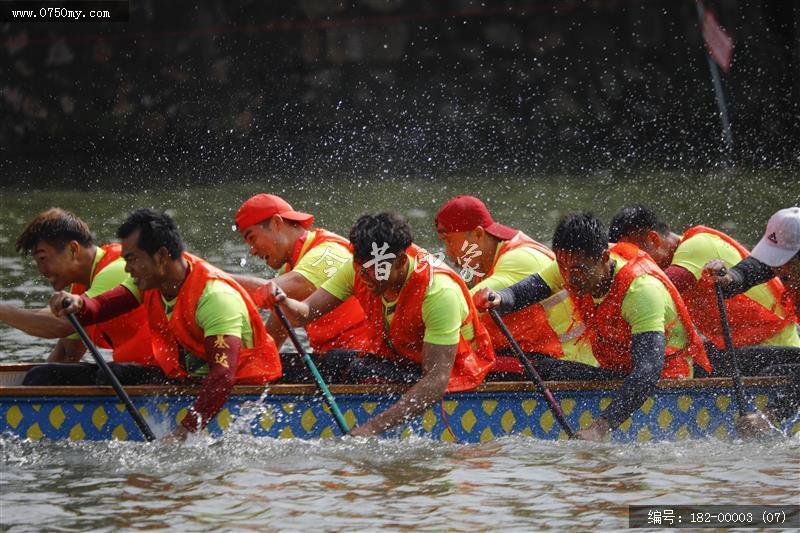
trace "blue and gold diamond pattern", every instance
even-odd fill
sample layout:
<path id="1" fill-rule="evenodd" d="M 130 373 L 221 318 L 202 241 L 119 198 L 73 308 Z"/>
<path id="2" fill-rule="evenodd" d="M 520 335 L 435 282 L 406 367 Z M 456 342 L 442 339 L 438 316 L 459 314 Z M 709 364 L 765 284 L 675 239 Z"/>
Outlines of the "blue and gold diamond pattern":
<path id="1" fill-rule="evenodd" d="M 508 435 L 521 434 L 549 440 L 565 438 L 565 434 L 553 416 L 544 398 L 537 394 L 512 392 L 488 393 L 465 392 L 449 395 L 406 426 L 392 431 L 391 435 L 401 437 L 415 434 L 450 442 L 481 442 Z M 110 397 L 57 397 L 47 398 L 1 397 L 0 402 L 0 432 L 34 440 L 44 438 L 56 440 L 141 440 L 142 436 L 121 403 Z M 625 442 L 697 438 L 711 435 L 720 438 L 735 436 L 734 425 L 736 410 L 731 389 L 712 389 L 664 389 L 613 432 L 614 440 Z M 235 424 L 242 403 L 259 401 L 255 396 L 233 396 L 207 428 L 211 434 L 220 434 L 225 430 L 248 431 L 257 436 L 280 438 L 330 438 L 341 434 L 327 407 L 316 395 L 300 396 L 273 395 L 263 400 L 263 408 L 249 420 Z M 586 428 L 613 399 L 613 390 L 557 391 L 556 396 L 573 428 Z M 194 399 L 190 397 L 135 397 L 134 401 L 142 414 L 163 432 L 183 419 Z M 396 401 L 398 395 L 339 395 L 337 399 L 350 426 L 367 420 Z M 763 408 L 774 392 L 766 388 L 750 391 L 753 405 Z M 792 433 L 800 432 L 800 422 L 792 421 L 787 429 Z"/>

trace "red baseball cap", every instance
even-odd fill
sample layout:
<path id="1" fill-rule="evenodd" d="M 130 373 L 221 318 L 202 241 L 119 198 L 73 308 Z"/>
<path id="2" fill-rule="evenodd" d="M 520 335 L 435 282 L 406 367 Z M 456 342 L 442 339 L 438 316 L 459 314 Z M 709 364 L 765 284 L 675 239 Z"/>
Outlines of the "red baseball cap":
<path id="1" fill-rule="evenodd" d="M 267 194 L 259 194 L 250 198 L 241 205 L 235 216 L 235 222 L 240 232 L 244 232 L 244 230 L 253 225 L 263 221 L 277 214 L 285 219 L 298 222 L 304 228 L 308 228 L 313 223 L 314 219 L 313 215 L 296 211 L 284 200 L 278 196 Z"/>
<path id="2" fill-rule="evenodd" d="M 435 218 L 436 225 L 442 227 L 445 232 L 467 231 L 472 230 L 480 226 L 488 233 L 502 240 L 511 240 L 519 231 L 515 229 L 495 222 L 485 205 L 481 200 L 475 197 L 466 195 L 459 195 L 446 202 L 440 209 Z"/>

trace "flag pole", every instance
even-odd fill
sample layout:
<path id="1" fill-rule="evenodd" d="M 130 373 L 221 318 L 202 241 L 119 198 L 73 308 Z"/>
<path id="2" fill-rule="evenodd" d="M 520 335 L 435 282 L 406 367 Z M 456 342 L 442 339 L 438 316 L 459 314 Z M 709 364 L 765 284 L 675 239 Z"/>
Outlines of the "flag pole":
<path id="1" fill-rule="evenodd" d="M 719 114 L 722 125 L 726 149 L 729 156 L 732 155 L 734 147 L 730 124 L 729 116 L 721 79 L 718 67 L 710 55 L 707 51 L 706 55 L 715 91 L 717 105 L 719 110 Z M 703 31 L 705 14 L 705 9 L 701 0 L 697 0 L 696 5 L 701 32 Z"/>

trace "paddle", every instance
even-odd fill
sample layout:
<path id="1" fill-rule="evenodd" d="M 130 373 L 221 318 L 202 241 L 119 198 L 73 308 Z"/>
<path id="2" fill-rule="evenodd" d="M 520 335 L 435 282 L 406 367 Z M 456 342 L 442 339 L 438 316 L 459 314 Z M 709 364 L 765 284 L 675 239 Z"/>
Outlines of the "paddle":
<path id="1" fill-rule="evenodd" d="M 273 309 L 279 319 L 286 330 L 293 344 L 298 352 L 302 357 L 305 364 L 312 374 L 328 405 L 332 413 L 337 424 L 344 435 L 350 434 L 350 428 L 327 385 L 312 360 L 303 347 L 296 335 L 291 325 L 279 305 L 276 303 Z"/>
<path id="2" fill-rule="evenodd" d="M 140 413 L 135 407 L 119 381 L 88 336 L 84 329 L 73 314 L 69 313 L 67 318 L 98 365 L 108 378 L 118 397 L 124 404 L 127 410 L 143 434 L 146 440 L 151 442 L 157 439 L 151 429 Z M 70 302 L 65 298 L 62 305 L 66 308 L 69 307 Z"/>
<path id="3" fill-rule="evenodd" d="M 725 345 L 725 352 L 727 356 L 731 358 L 733 369 L 733 375 L 732 377 L 737 405 L 740 416 L 745 416 L 747 404 L 744 397 L 742 380 L 738 362 L 738 358 L 733 341 L 722 291 L 722 287 L 718 283 L 714 283 L 716 292 L 717 305 L 719 310 L 721 324 L 723 329 L 723 334 Z M 718 274 L 720 277 L 726 274 L 724 267 Z"/>
<path id="4" fill-rule="evenodd" d="M 563 411 L 560 405 L 544 382 L 532 363 L 527 358 L 499 315 L 495 309 L 489 309 L 488 311 L 491 317 L 501 331 L 510 343 L 520 362 L 525 369 L 529 377 L 535 382 L 539 389 L 545 397 L 553 414 L 570 439 L 574 438 L 575 434 L 567 422 Z M 494 301 L 494 295 L 489 295 L 489 301 Z"/>

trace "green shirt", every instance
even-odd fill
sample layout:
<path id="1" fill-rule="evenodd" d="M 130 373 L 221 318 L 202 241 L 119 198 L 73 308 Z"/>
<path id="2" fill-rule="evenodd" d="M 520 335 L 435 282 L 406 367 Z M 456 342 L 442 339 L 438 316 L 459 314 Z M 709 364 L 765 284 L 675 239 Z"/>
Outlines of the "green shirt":
<path id="1" fill-rule="evenodd" d="M 126 263 L 124 259 L 120 256 L 109 264 L 102 270 L 96 273 L 85 293 L 86 298 L 93 298 L 103 293 L 116 287 L 131 278 L 125 270 Z M 105 256 L 106 251 L 98 246 L 92 266 L 92 272 L 94 273 L 100 260 Z"/>
<path id="2" fill-rule="evenodd" d="M 722 260 L 728 268 L 737 264 L 741 259 L 739 252 L 728 242 L 716 235 L 705 233 L 699 233 L 681 242 L 676 250 L 671 264 L 682 267 L 692 273 L 698 281 L 702 277 L 703 268 L 710 261 L 716 259 Z M 766 284 L 760 284 L 746 291 L 745 295 L 779 316 L 785 317 L 786 313 L 780 302 L 776 300 L 770 292 Z M 800 340 L 796 325 L 792 323 L 768 339 L 758 344 L 764 346 L 785 346 L 800 347 Z"/>
<path id="3" fill-rule="evenodd" d="M 319 288 L 322 284 L 336 274 L 348 260 L 352 258 L 352 254 L 348 248 L 340 244 L 331 241 L 327 241 L 307 251 L 317 232 L 311 231 L 308 235 L 301 251 L 302 256 L 298 261 L 292 271 L 300 275 L 312 284 L 315 288 Z M 287 267 L 283 266 L 279 271 L 279 275 L 285 273 Z"/>
<path id="4" fill-rule="evenodd" d="M 202 331 L 204 337 L 220 335 L 230 335 L 240 338 L 245 349 L 253 346 L 253 340 L 252 330 L 246 305 L 240 294 L 226 282 L 219 280 L 208 280 L 198 301 L 195 313 L 195 320 Z M 162 295 L 161 299 L 167 318 L 170 319 L 177 299 L 165 300 Z M 141 295 L 133 280 L 129 279 L 123 285 L 131 291 L 141 303 Z"/>
<path id="5" fill-rule="evenodd" d="M 459 332 L 468 342 L 474 338 L 474 330 L 471 322 L 461 327 L 469 313 L 469 306 L 456 281 L 445 273 L 435 273 L 423 299 L 422 308 L 422 319 L 425 326 L 424 342 L 439 345 L 451 345 L 459 343 Z M 354 292 L 355 273 L 351 257 L 338 271 L 335 275 L 323 284 L 322 288 L 341 301 L 347 300 Z M 389 302 L 381 297 L 385 326 L 390 325 L 394 317 L 396 301 Z M 416 259 L 409 257 L 406 282 L 416 266 Z"/>
<path id="6" fill-rule="evenodd" d="M 491 274 L 469 290 L 472 295 L 484 287 L 488 287 L 495 291 L 504 289 L 535 273 L 540 273 L 556 261 L 537 250 L 529 247 L 521 247 L 504 253 L 497 261 Z M 568 335 L 568 331 L 582 331 L 582 325 L 579 321 L 576 325 L 573 303 L 569 297 L 553 298 L 552 302 L 559 301 L 551 306 L 545 306 L 548 323 L 557 335 Z M 599 365 L 592 354 L 591 347 L 588 342 L 581 342 L 578 337 L 562 341 L 563 359 L 576 361 L 593 366 Z M 500 242 L 496 254 L 504 243 Z"/>
<path id="7" fill-rule="evenodd" d="M 88 298 L 93 298 L 118 286 L 131 279 L 129 275 L 125 270 L 126 263 L 124 259 L 120 256 L 109 264 L 95 275 L 84 294 Z M 98 263 L 106 254 L 107 251 L 97 246 L 91 272 L 95 273 Z M 73 333 L 66 338 L 73 340 L 79 340 L 78 333 Z M 69 292 L 73 289 L 70 287 Z"/>
<path id="8" fill-rule="evenodd" d="M 497 260 L 491 275 L 486 277 L 470 289 L 470 293 L 474 294 L 484 287 L 497 291 L 508 287 L 518 282 L 532 274 L 540 272 L 554 262 L 549 257 L 535 249 L 526 247 L 520 247 L 505 253 Z M 496 254 L 502 245 L 502 240 L 497 246 Z"/>
<path id="9" fill-rule="evenodd" d="M 219 280 L 209 280 L 206 284 L 197 304 L 195 312 L 195 320 L 202 331 L 204 338 L 219 335 L 228 335 L 240 338 L 242 343 L 242 348 L 249 348 L 253 346 L 253 334 L 246 305 L 240 294 L 226 282 Z M 180 363 L 190 376 L 197 377 L 202 377 L 208 374 L 209 370 L 208 363 L 196 354 L 189 353 L 184 346 L 179 345 L 180 353 Z M 167 301 L 162 295 L 161 299 L 166 316 L 170 320 L 177 298 Z M 131 279 L 122 284 L 141 302 L 141 294 Z"/>
<path id="10" fill-rule="evenodd" d="M 667 336 L 667 345 L 676 348 L 684 348 L 689 342 L 683 325 L 678 318 L 676 305 L 667 289 L 659 279 L 649 275 L 644 275 L 636 278 L 632 282 L 623 298 L 620 312 L 622 317 L 630 326 L 632 335 L 648 332 L 660 332 L 665 333 L 668 325 L 673 325 Z M 555 292 L 564 288 L 564 281 L 557 263 L 553 262 L 540 275 L 545 283 Z M 614 273 L 615 279 L 627 262 L 612 252 L 611 256 L 616 262 Z M 600 298 L 593 298 L 596 305 L 604 301 L 607 295 Z"/>

